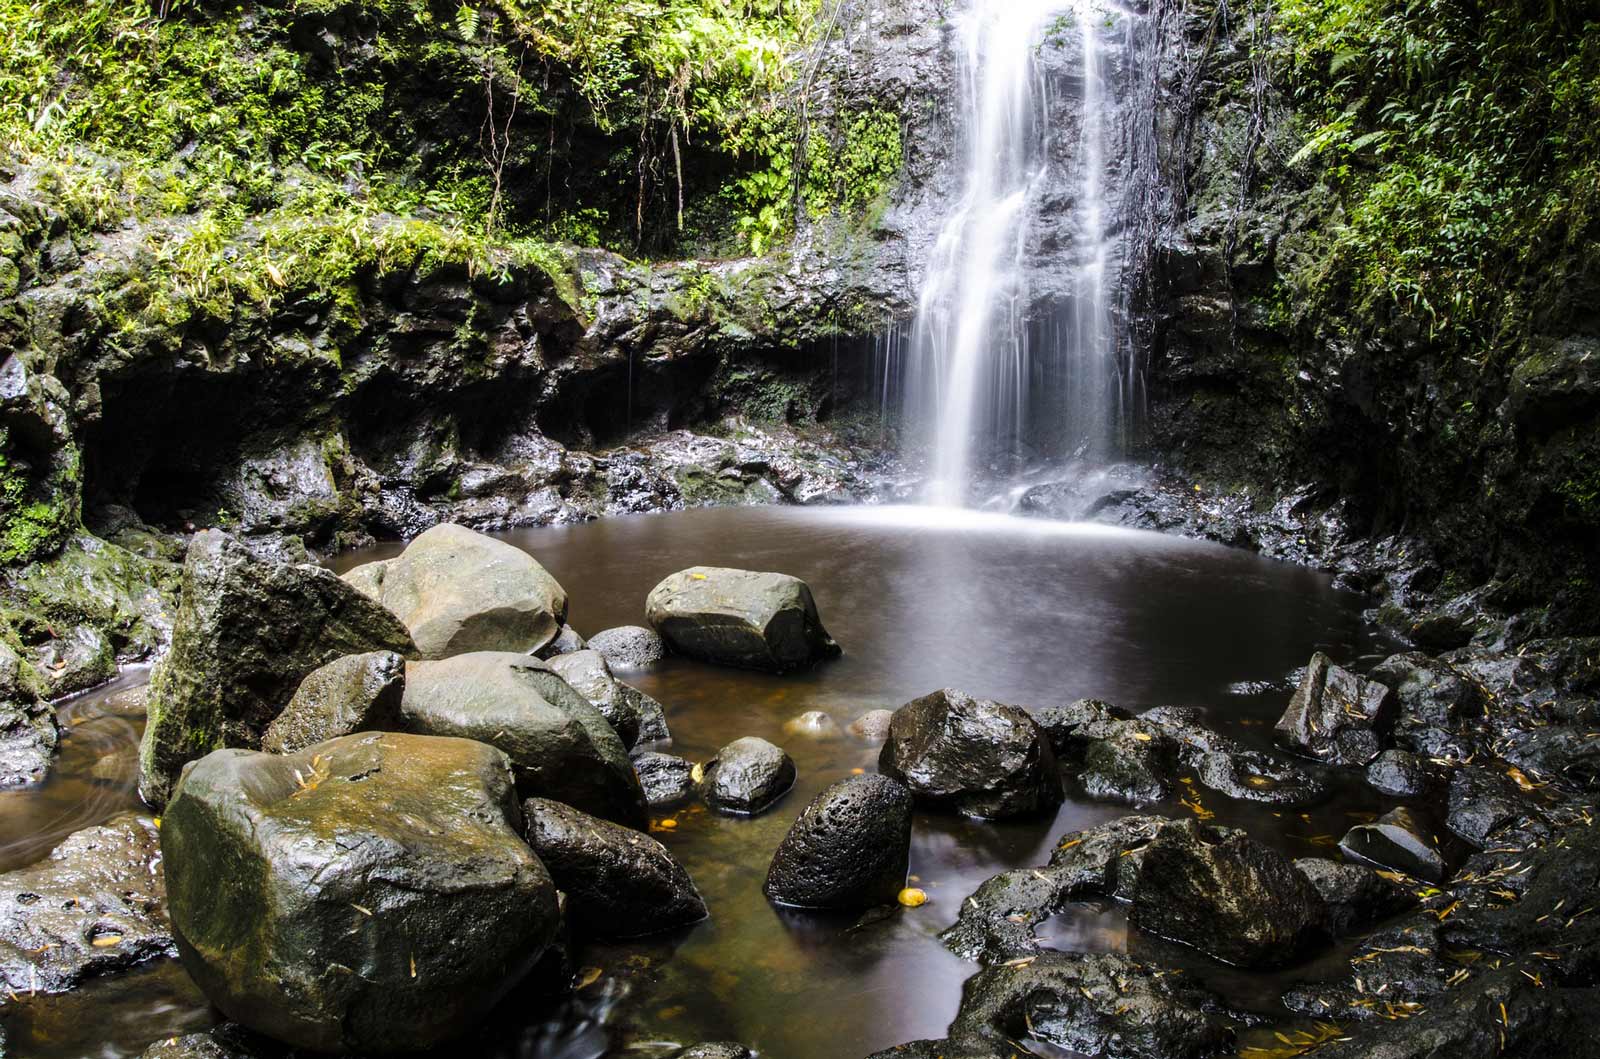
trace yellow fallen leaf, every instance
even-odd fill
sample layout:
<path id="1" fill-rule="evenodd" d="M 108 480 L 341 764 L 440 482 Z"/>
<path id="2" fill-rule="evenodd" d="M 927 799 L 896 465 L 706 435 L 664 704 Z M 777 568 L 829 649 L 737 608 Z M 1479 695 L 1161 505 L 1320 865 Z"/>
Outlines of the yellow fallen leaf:
<path id="1" fill-rule="evenodd" d="M 94 937 L 91 942 L 93 947 L 109 947 L 114 946 L 122 942 L 123 938 L 122 934 L 105 934 Z"/>
<path id="2" fill-rule="evenodd" d="M 920 907 L 927 902 L 928 898 L 926 892 L 919 888 L 913 887 L 908 887 L 901 890 L 898 895 L 898 902 L 903 906 L 910 908 Z"/>

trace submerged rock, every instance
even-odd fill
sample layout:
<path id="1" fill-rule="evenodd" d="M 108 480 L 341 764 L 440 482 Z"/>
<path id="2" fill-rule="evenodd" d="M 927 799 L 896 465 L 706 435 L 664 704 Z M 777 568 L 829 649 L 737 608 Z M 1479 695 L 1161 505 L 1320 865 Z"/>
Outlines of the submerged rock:
<path id="1" fill-rule="evenodd" d="M 693 764 L 680 756 L 653 751 L 635 751 L 630 759 L 643 789 L 646 802 L 651 809 L 673 807 L 687 800 L 694 792 Z"/>
<path id="2" fill-rule="evenodd" d="M 888 737 L 894 712 L 887 709 L 875 709 L 862 715 L 848 725 L 847 730 L 850 735 L 867 743 L 882 744 Z"/>
<path id="3" fill-rule="evenodd" d="M 5 642 L 0 639 L 0 790 L 40 782 L 48 772 L 59 738 L 54 709 L 44 696 L 42 683 L 32 666 Z"/>
<path id="4" fill-rule="evenodd" d="M 841 652 L 823 627 L 811 592 L 806 583 L 789 575 L 712 567 L 694 567 L 669 576 L 652 590 L 647 600 L 647 620 L 674 652 L 707 662 L 780 673 L 805 668 Z"/>
<path id="5" fill-rule="evenodd" d="M 1439 883 L 1444 878 L 1446 866 L 1436 838 L 1428 827 L 1410 810 L 1402 807 L 1392 810 L 1374 823 L 1359 825 L 1350 829 L 1338 845 L 1345 854 L 1360 861 L 1396 870 L 1423 880 Z"/>
<path id="6" fill-rule="evenodd" d="M 1228 963 L 1244 967 L 1280 966 L 1293 960 L 1326 928 L 1327 916 L 1320 895 L 1288 858 L 1239 831 L 1184 821 L 1160 828 L 1144 852 L 1132 893 L 1131 926 L 1194 947 Z"/>
<path id="7" fill-rule="evenodd" d="M 0 875 L 0 983 L 13 994 L 59 992 L 72 988 L 88 977 L 125 969 L 148 959 L 174 954 L 172 934 L 167 922 L 158 828 L 151 817 L 129 813 L 70 835 L 40 863 Z"/>
<path id="8" fill-rule="evenodd" d="M 510 764 L 502 753 L 480 742 L 389 733 L 344 736 L 299 753 L 279 756 L 236 750 L 215 751 L 185 772 L 164 818 L 161 839 L 174 935 L 187 971 L 228 1017 L 290 1045 L 315 1051 L 384 1053 L 422 1049 L 474 1025 L 537 961 L 560 927 L 556 891 L 545 868 L 524 843 Z"/>
<path id="9" fill-rule="evenodd" d="M 622 741 L 602 714 L 544 663 L 529 656 L 500 652 L 476 652 L 436 661 L 410 663 L 402 705 L 403 726 L 417 734 L 477 739 L 503 750 L 511 760 L 519 791 L 526 796 L 540 796 L 562 801 L 588 813 L 632 827 L 643 828 L 648 820 L 643 793 Z"/>
<path id="10" fill-rule="evenodd" d="M 842 737 L 843 733 L 831 716 L 821 711 L 808 711 L 791 718 L 783 724 L 784 735 L 822 741 L 834 740 Z"/>
<path id="11" fill-rule="evenodd" d="M 147 724 L 140 748 L 140 793 L 150 805 L 163 805 L 183 765 L 223 746 L 257 748 L 265 731 L 310 671 L 346 655 L 383 650 L 412 656 L 416 648 L 398 618 L 322 567 L 263 561 L 224 533 L 209 530 L 194 535 L 182 576 L 182 596 L 168 655 L 156 668 L 149 684 Z"/>
<path id="12" fill-rule="evenodd" d="M 722 812 L 743 815 L 758 814 L 772 805 L 794 785 L 797 771 L 792 760 L 782 749 L 767 741 L 756 737 L 742 737 L 722 748 L 716 757 L 705 765 L 699 788 L 702 797 L 710 808 Z"/>
<path id="13" fill-rule="evenodd" d="M 908 703 L 895 712 L 878 762 L 883 773 L 905 784 L 922 803 L 980 818 L 1014 817 L 1053 810 L 1064 798 L 1050 740 L 1023 709 L 977 698 L 953 689 L 943 689 Z"/>
<path id="14" fill-rule="evenodd" d="M 395 652 L 381 651 L 347 656 L 314 670 L 302 682 L 287 706 L 268 726 L 262 738 L 262 750 L 273 753 L 290 753 L 335 737 L 360 731 L 393 729 L 399 726 L 405 678 L 405 659 Z"/>
<path id="15" fill-rule="evenodd" d="M 677 928 L 706 918 L 706 905 L 687 872 L 662 844 L 647 834 L 593 817 L 558 802 L 535 797 L 524 802 L 527 840 L 549 871 L 557 887 L 566 894 L 569 922 L 579 931 L 606 937 L 632 937 Z"/>
<path id="16" fill-rule="evenodd" d="M 893 904 L 906 881 L 912 825 L 912 796 L 904 786 L 884 776 L 860 775 L 830 785 L 807 806 L 780 844 L 770 865 L 764 887 L 767 898 L 779 904 L 818 909 L 856 909 Z"/>
<path id="17" fill-rule="evenodd" d="M 1385 724 L 1394 693 L 1378 680 L 1369 680 L 1334 664 L 1324 653 L 1315 653 L 1286 711 L 1275 729 L 1288 746 L 1332 764 L 1365 766 L 1382 750 L 1379 729 Z"/>
<path id="18" fill-rule="evenodd" d="M 556 638 L 566 617 L 568 602 L 565 591 L 537 561 L 518 548 L 461 526 L 444 524 L 421 533 L 397 558 L 361 565 L 343 575 L 346 580 L 399 616 L 409 630 L 423 659 L 438 659 L 476 651 L 510 651 L 528 653 L 539 650 Z"/>
<path id="19" fill-rule="evenodd" d="M 642 669 L 661 661 L 666 656 L 666 644 L 654 630 L 640 626 L 621 626 L 602 631 L 588 640 L 588 647 L 600 653 L 613 669 Z"/>

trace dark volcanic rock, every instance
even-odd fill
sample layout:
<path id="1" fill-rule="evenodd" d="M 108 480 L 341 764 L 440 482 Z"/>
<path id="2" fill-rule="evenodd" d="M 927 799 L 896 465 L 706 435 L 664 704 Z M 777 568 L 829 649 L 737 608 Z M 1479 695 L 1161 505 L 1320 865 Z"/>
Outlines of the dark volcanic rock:
<path id="1" fill-rule="evenodd" d="M 477 652 L 443 660 L 410 663 L 402 708 L 405 729 L 421 734 L 477 739 L 497 747 L 509 755 L 521 794 L 557 799 L 591 814 L 629 826 L 643 828 L 648 820 L 643 793 L 620 738 L 598 709 L 544 664 L 529 656 L 498 652 Z"/>
<path id="2" fill-rule="evenodd" d="M 44 697 L 42 682 L 31 665 L 6 643 L 0 640 L 0 790 L 40 782 L 47 773 L 59 738 L 54 709 Z"/>
<path id="3" fill-rule="evenodd" d="M 1144 851 L 1132 896 L 1131 926 L 1199 949 L 1225 962 L 1246 967 L 1264 967 L 1288 963 L 1326 928 L 1327 917 L 1320 894 L 1286 857 L 1239 831 L 1211 827 L 1189 820 L 1161 828 Z"/>
<path id="4" fill-rule="evenodd" d="M 742 737 L 723 747 L 715 758 L 705 764 L 699 788 L 702 797 L 710 808 L 723 812 L 741 815 L 755 815 L 770 807 L 793 786 L 796 776 L 795 764 L 782 749 L 767 741 L 756 737 Z"/>
<path id="5" fill-rule="evenodd" d="M 638 669 L 647 667 L 662 660 L 666 654 L 666 646 L 661 637 L 651 629 L 639 626 L 621 626 L 602 631 L 589 639 L 587 647 L 600 653 L 613 669 Z"/>
<path id="6" fill-rule="evenodd" d="M 1431 763 L 1415 754 L 1401 750 L 1389 750 L 1384 752 L 1367 767 L 1366 776 L 1368 784 L 1379 792 L 1396 797 L 1415 797 L 1443 787 L 1443 778 Z"/>
<path id="7" fill-rule="evenodd" d="M 838 645 L 826 634 L 808 585 L 789 575 L 712 567 L 694 567 L 669 576 L 652 589 L 647 600 L 647 619 L 674 652 L 707 662 L 781 673 L 803 668 L 840 653 Z"/>
<path id="8" fill-rule="evenodd" d="M 672 929 L 706 918 L 706 906 L 687 872 L 659 841 L 632 829 L 595 818 L 566 805 L 538 797 L 524 802 L 527 841 L 546 866 L 557 887 L 566 894 L 568 919 L 579 932 L 608 937 L 631 937 Z"/>
<path id="9" fill-rule="evenodd" d="M 1374 823 L 1358 825 L 1350 829 L 1339 844 L 1342 851 L 1360 861 L 1396 870 L 1411 876 L 1433 882 L 1440 882 L 1444 877 L 1446 866 L 1436 838 L 1428 827 L 1408 808 L 1396 808 Z"/>
<path id="10" fill-rule="evenodd" d="M 1418 1011 L 1422 1003 L 1445 992 L 1461 965 L 1447 962 L 1438 935 L 1438 922 L 1425 911 L 1396 926 L 1377 931 L 1364 939 L 1350 956 L 1350 973 L 1344 981 L 1314 982 L 1293 987 L 1284 994 L 1283 1001 L 1290 1010 L 1319 1019 L 1373 1020 L 1380 1018 L 1403 1018 Z"/>
<path id="11" fill-rule="evenodd" d="M 854 909 L 894 903 L 904 885 L 909 863 L 913 800 L 903 785 L 883 776 L 860 775 L 833 784 L 812 800 L 791 828 L 773 857 L 765 882 L 765 894 L 774 902 L 799 907 L 833 909 Z"/>
<path id="12" fill-rule="evenodd" d="M 148 719 L 140 750 L 140 792 L 151 805 L 163 805 L 183 765 L 223 746 L 257 748 L 263 733 L 310 671 L 346 655 L 382 650 L 412 655 L 416 649 L 400 620 L 322 567 L 262 561 L 229 536 L 210 529 L 194 536 L 183 570 L 181 604 L 174 626 L 170 651 L 152 674 L 148 699 Z"/>
<path id="13" fill-rule="evenodd" d="M 395 558 L 355 567 L 343 578 L 400 617 L 410 631 L 422 658 L 437 659 L 475 651 L 534 652 L 552 641 L 564 625 L 568 603 L 565 591 L 531 556 L 517 548 L 459 525 L 437 525 L 417 537 Z"/>
<path id="14" fill-rule="evenodd" d="M 1162 800 L 1169 796 L 1178 761 L 1178 745 L 1172 738 L 1155 726 L 1134 721 L 1117 723 L 1107 737 L 1090 742 L 1083 756 L 1083 765 L 1077 776 L 1086 794 L 1092 798 L 1142 805 Z"/>
<path id="15" fill-rule="evenodd" d="M 283 712 L 269 724 L 262 738 L 262 750 L 273 753 L 290 753 L 329 739 L 359 731 L 395 729 L 399 726 L 405 682 L 405 658 L 393 652 L 381 651 L 345 656 L 315 670 L 304 679 Z"/>
<path id="16" fill-rule="evenodd" d="M 878 761 L 881 772 L 906 784 L 921 803 L 981 818 L 1005 818 L 1053 810 L 1064 798 L 1052 748 L 1046 735 L 1023 709 L 973 697 L 953 689 L 944 689 L 910 702 L 896 711 Z"/>
<path id="17" fill-rule="evenodd" d="M 1414 907 L 1418 899 L 1411 890 L 1364 865 L 1343 863 L 1320 858 L 1305 858 L 1293 861 L 1294 866 L 1318 891 L 1327 910 L 1329 931 L 1336 936 L 1345 935 Z"/>
<path id="18" fill-rule="evenodd" d="M 1105 738 L 1116 729 L 1117 723 L 1131 719 L 1131 714 L 1117 706 L 1099 700 L 1083 699 L 1063 706 L 1045 707 L 1037 712 L 1034 719 L 1047 734 L 1057 755 L 1064 760 L 1073 760 L 1080 756 L 1092 741 Z"/>
<path id="19" fill-rule="evenodd" d="M 1501 828 L 1524 821 L 1538 819 L 1539 811 L 1528 796 L 1520 791 L 1508 777 L 1478 766 L 1460 768 L 1451 779 L 1447 800 L 1446 828 L 1479 849 L 1485 847 L 1494 833 Z"/>
<path id="20" fill-rule="evenodd" d="M 1345 765 L 1367 765 L 1381 750 L 1380 729 L 1388 720 L 1386 715 L 1394 693 L 1379 681 L 1365 679 L 1332 663 L 1324 653 L 1315 653 L 1301 682 L 1275 729 L 1290 747 L 1331 763 Z"/>
<path id="21" fill-rule="evenodd" d="M 635 751 L 630 759 L 643 789 L 646 802 L 650 808 L 667 808 L 680 804 L 692 795 L 694 789 L 693 764 L 682 757 L 654 751 Z"/>
<path id="22" fill-rule="evenodd" d="M 122 970 L 153 957 L 174 954 L 173 941 L 167 920 L 157 825 L 150 817 L 126 813 L 103 825 L 80 830 L 67 838 L 40 863 L 0 875 L 0 980 L 11 993 L 54 993 L 69 989 L 88 976 Z"/>
<path id="23" fill-rule="evenodd" d="M 233 1020 L 295 1046 L 318 1051 L 391 1052 L 421 1049 L 474 1025 L 537 961 L 560 927 L 556 891 L 546 870 L 524 843 L 511 768 L 504 755 L 483 743 L 391 733 L 344 736 L 300 753 L 278 756 L 231 749 L 212 753 L 185 771 L 163 821 L 161 838 L 173 931 L 186 969 L 214 1003 Z"/>

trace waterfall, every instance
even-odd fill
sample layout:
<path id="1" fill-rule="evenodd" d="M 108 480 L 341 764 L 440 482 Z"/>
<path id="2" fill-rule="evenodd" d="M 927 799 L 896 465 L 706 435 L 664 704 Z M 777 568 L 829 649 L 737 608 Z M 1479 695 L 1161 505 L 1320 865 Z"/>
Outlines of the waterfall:
<path id="1" fill-rule="evenodd" d="M 912 325 L 906 363 L 905 410 L 930 454 L 931 501 L 960 506 L 993 459 L 1015 462 L 1038 449 L 1029 439 L 1048 433 L 1067 454 L 1103 456 L 1117 441 L 1119 391 L 1111 300 L 1117 280 L 1108 237 L 1107 150 L 1111 108 L 1102 56 L 1111 13 L 1093 0 L 974 0 L 957 25 L 960 96 L 957 125 L 964 165 L 962 181 L 933 244 Z M 1043 228 L 1066 252 L 1046 310 L 1040 312 L 1033 274 Z M 1041 68 L 1040 47 L 1074 38 L 1081 42 L 1071 76 Z M 1074 106 L 1065 113 L 1051 102 L 1057 90 Z"/>

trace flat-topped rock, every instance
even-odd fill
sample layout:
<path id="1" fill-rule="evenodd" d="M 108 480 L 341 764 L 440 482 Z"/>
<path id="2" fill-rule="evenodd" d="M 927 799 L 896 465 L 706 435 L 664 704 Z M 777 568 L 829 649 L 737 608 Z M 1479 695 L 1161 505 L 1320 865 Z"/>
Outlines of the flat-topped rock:
<path id="1" fill-rule="evenodd" d="M 838 655 L 841 651 L 822 625 L 812 593 L 806 583 L 790 575 L 705 566 L 697 566 L 668 576 L 650 592 L 646 606 L 648 621 L 675 653 L 711 663 L 780 673 L 809 667 L 815 662 Z"/>

